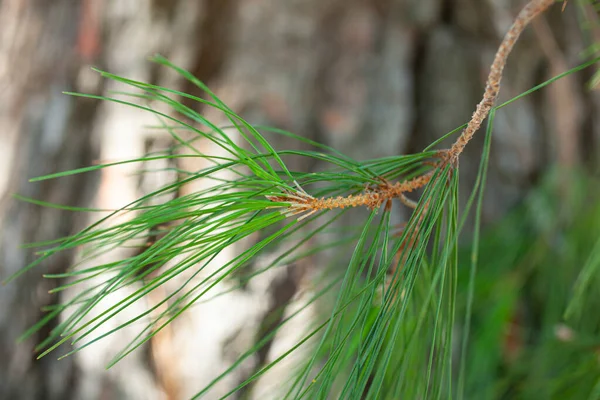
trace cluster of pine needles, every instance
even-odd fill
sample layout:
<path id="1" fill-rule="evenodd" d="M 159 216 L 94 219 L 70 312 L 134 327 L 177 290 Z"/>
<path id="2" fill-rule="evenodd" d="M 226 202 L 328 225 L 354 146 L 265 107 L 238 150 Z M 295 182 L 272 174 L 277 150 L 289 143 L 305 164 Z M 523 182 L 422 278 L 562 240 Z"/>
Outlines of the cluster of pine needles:
<path id="1" fill-rule="evenodd" d="M 474 215 L 477 238 L 494 120 L 495 111 L 565 76 L 595 64 L 595 58 L 545 82 L 500 105 L 496 105 L 503 69 L 519 36 L 532 19 L 552 5 L 553 0 L 531 0 L 519 14 L 501 44 L 492 64 L 484 95 L 469 122 L 440 138 L 421 152 L 358 162 L 330 147 L 282 130 L 251 125 L 226 105 L 201 81 L 161 56 L 153 61 L 175 71 L 207 94 L 205 98 L 99 71 L 104 76 L 136 91 L 115 93 L 114 97 L 69 94 L 117 103 L 155 115 L 158 129 L 168 132 L 177 144 L 172 152 L 149 154 L 141 158 L 87 167 L 32 179 L 38 181 L 94 171 L 126 163 L 142 163 L 156 160 L 193 158 L 203 160 L 205 167 L 196 171 L 179 171 L 179 179 L 107 214 L 83 230 L 71 236 L 33 245 L 39 248 L 40 257 L 17 275 L 29 270 L 59 252 L 81 249 L 79 261 L 65 272 L 46 276 L 68 282 L 52 291 L 56 293 L 80 287 L 75 296 L 47 310 L 46 317 L 24 334 L 26 338 L 53 320 L 59 321 L 37 349 L 41 358 L 67 342 L 73 348 L 61 357 L 66 357 L 126 328 L 140 328 L 137 336 L 112 358 L 109 367 L 152 339 L 172 321 L 195 304 L 224 294 L 238 287 L 220 285 L 236 275 L 241 286 L 264 271 L 330 250 L 350 254 L 346 268 L 329 270 L 315 283 L 310 297 L 236 361 L 196 395 L 200 397 L 269 342 L 287 324 L 314 303 L 330 298 L 330 311 L 301 334 L 301 339 L 275 360 L 263 366 L 224 397 L 249 385 L 302 346 L 304 356 L 276 398 L 328 398 L 334 393 L 341 398 L 446 398 L 453 393 L 463 398 L 471 313 L 467 312 L 459 347 L 453 339 L 457 316 L 458 264 L 458 237 L 469 215 Z M 458 210 L 459 156 L 487 118 L 487 125 L 478 176 L 464 209 Z M 116 323 L 108 332 L 101 329 L 169 282 L 186 275 L 177 288 L 131 319 Z M 369 214 L 359 225 L 332 239 L 333 224 L 351 208 L 364 207 Z M 99 256 L 134 243 L 146 243 L 146 250 L 101 265 L 94 262 Z M 288 157 L 306 157 L 329 166 L 318 172 L 289 171 L 284 160 Z M 390 218 L 394 199 L 415 210 L 399 233 Z M 313 150 L 275 150 L 267 138 L 283 136 L 309 147 Z M 219 127 L 194 109 L 189 104 L 215 109 L 230 122 L 228 128 Z M 214 263 L 223 252 L 256 237 L 260 237 L 222 264 Z M 259 253 L 279 252 L 275 260 L 257 269 L 248 268 Z M 157 202 L 193 182 L 201 182 L 206 189 Z M 220 156 L 204 154 L 194 145 L 198 139 L 210 142 L 220 151 Z M 472 251 L 469 283 L 474 280 L 477 262 L 477 239 Z M 61 206 L 24 198 L 39 205 L 88 212 L 107 211 Z M 126 295 L 111 304 L 110 297 L 127 289 Z M 456 137 L 447 149 L 435 149 L 439 144 Z M 302 253 L 308 242 L 320 244 Z M 471 295 L 466 309 L 473 307 Z"/>

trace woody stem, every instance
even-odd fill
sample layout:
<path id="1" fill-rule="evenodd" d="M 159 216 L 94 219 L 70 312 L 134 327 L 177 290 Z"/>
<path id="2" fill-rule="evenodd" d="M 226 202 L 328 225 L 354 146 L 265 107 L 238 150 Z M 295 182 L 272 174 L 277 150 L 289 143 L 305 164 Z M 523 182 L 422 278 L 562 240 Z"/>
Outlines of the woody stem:
<path id="1" fill-rule="evenodd" d="M 503 70 L 506 64 L 509 55 L 520 35 L 528 24 L 538 15 L 546 10 L 549 6 L 553 4 L 555 0 L 531 0 L 520 12 L 509 30 L 506 34 L 496 54 L 489 73 L 483 98 L 477 106 L 475 111 L 467 126 L 460 136 L 448 151 L 447 156 L 450 162 L 455 163 L 467 144 L 478 130 L 494 105 L 498 97 Z"/>

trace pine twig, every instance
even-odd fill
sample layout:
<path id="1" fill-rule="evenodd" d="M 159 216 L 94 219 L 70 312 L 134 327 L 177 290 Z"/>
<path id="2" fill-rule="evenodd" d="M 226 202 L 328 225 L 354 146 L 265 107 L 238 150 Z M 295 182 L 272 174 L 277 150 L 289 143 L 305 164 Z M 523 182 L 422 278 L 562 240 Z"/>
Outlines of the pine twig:
<path id="1" fill-rule="evenodd" d="M 508 57 L 519 37 L 528 24 L 537 16 L 545 11 L 556 0 L 531 0 L 520 12 L 500 44 L 490 69 L 484 94 L 467 126 L 450 149 L 440 151 L 437 156 L 443 161 L 435 164 L 433 169 L 418 177 L 401 182 L 391 183 L 385 180 L 374 189 L 369 187 L 363 192 L 357 195 L 342 196 L 325 198 L 314 198 L 299 187 L 299 192 L 294 193 L 286 191 L 280 195 L 266 196 L 269 200 L 276 202 L 289 203 L 289 209 L 285 214 L 289 216 L 304 214 L 301 218 L 305 218 L 319 211 L 364 206 L 372 210 L 380 207 L 395 198 L 399 198 L 403 204 L 413 207 L 415 203 L 407 199 L 403 193 L 411 192 L 426 185 L 430 180 L 436 168 L 442 168 L 449 164 L 456 165 L 460 155 L 468 143 L 479 129 L 497 100 L 499 93 L 501 80 Z"/>
<path id="2" fill-rule="evenodd" d="M 274 196 L 265 196 L 270 200 L 276 202 L 289 203 L 289 209 L 286 213 L 287 216 L 297 215 L 307 213 L 300 218 L 305 218 L 314 213 L 323 210 L 341 209 L 364 206 L 371 210 L 378 209 L 385 203 L 395 198 L 399 198 L 406 205 L 414 208 L 415 203 L 407 198 L 404 193 L 411 192 L 426 185 L 430 180 L 435 170 L 430 170 L 429 172 L 412 179 L 400 182 L 392 183 L 382 178 L 378 179 L 382 182 L 374 187 L 367 187 L 362 193 L 355 195 L 316 198 L 303 191 L 294 193 L 288 192 Z"/>
<path id="3" fill-rule="evenodd" d="M 498 97 L 502 75 L 509 55 L 519 37 L 527 25 L 538 15 L 545 11 L 548 7 L 554 3 L 554 0 L 531 0 L 521 11 L 506 34 L 496 54 L 489 73 L 483 98 L 477 107 L 471 119 L 461 135 L 447 152 L 448 161 L 455 164 L 467 144 L 478 130 L 494 105 Z"/>

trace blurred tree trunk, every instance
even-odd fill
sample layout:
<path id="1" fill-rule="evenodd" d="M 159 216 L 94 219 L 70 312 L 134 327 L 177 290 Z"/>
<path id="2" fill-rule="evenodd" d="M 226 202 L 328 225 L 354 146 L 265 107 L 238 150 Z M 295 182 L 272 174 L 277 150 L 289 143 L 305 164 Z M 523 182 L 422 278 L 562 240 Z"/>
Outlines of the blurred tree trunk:
<path id="1" fill-rule="evenodd" d="M 1 252 L 0 273 L 4 280 L 35 259 L 33 252 L 19 247 L 26 243 L 52 239 L 70 234 L 78 223 L 72 214 L 60 210 L 38 207 L 11 199 L 12 193 L 73 206 L 84 206 L 91 201 L 96 180 L 93 176 L 78 176 L 34 184 L 26 182 L 30 178 L 61 170 L 89 165 L 98 153 L 98 145 L 91 134 L 98 103 L 90 101 L 77 101 L 60 93 L 64 90 L 79 90 L 78 78 L 84 56 L 76 47 L 81 6 L 74 1 L 5 1 L 0 4 L 1 67 L 0 118 L 0 217 Z M 66 254 L 55 258 L 0 289 L 0 399 L 72 399 L 72 388 L 79 379 L 78 369 L 71 359 L 56 363 L 55 357 L 36 361 L 33 348 L 48 331 L 46 329 L 23 343 L 17 344 L 16 338 L 42 317 L 41 307 L 53 305 L 57 298 L 47 293 L 60 282 L 41 278 L 41 273 L 59 273 L 71 263 L 71 254 Z M 85 88 L 94 92 L 100 91 L 98 85 L 89 85 Z"/>
<path id="2" fill-rule="evenodd" d="M 66 205 L 114 207 L 140 195 L 140 180 L 130 175 L 141 167 L 118 169 L 32 184 L 26 179 L 48 173 L 90 165 L 95 159 L 120 159 L 139 156 L 159 137 L 141 130 L 144 120 L 138 113 L 115 106 L 61 95 L 64 90 L 100 93 L 109 88 L 87 66 L 94 65 L 133 78 L 192 91 L 196 89 L 146 61 L 147 56 L 160 52 L 208 83 L 226 103 L 253 123 L 276 126 L 325 143 L 359 159 L 414 152 L 468 120 L 481 95 L 488 68 L 500 39 L 525 1 L 517 0 L 289 0 L 148 1 L 86 0 L 6 0 L 0 3 L 0 77 L 1 81 L 0 140 L 0 272 L 4 279 L 34 259 L 32 252 L 18 247 L 24 243 L 51 239 L 70 234 L 83 223 L 75 214 L 14 201 L 11 192 Z M 220 306 L 232 316 L 198 307 L 186 321 L 174 323 L 172 336 L 136 353 L 107 373 L 103 369 L 105 351 L 111 351 L 111 345 L 58 362 L 51 356 L 34 362 L 33 347 L 47 331 L 15 346 L 16 337 L 41 317 L 40 309 L 59 300 L 46 292 L 59 282 L 41 279 L 41 273 L 64 271 L 74 259 L 72 254 L 53 259 L 0 289 L 0 398 L 25 399 L 186 398 L 196 392 L 256 340 L 256 335 L 277 305 L 288 302 L 299 288 L 302 274 L 293 273 L 294 265 L 243 293 L 235 293 Z M 498 113 L 484 215 L 487 222 L 498 218 L 519 200 L 550 163 L 574 164 L 591 158 L 598 147 L 599 122 L 579 104 L 592 104 L 582 85 L 587 75 L 579 73 L 544 91 L 525 98 Z M 504 101 L 578 62 L 578 54 L 583 48 L 572 4 L 563 15 L 556 6 L 523 36 L 510 60 L 500 96 Z M 274 343 L 269 354 L 260 354 L 210 395 L 224 394 L 278 354 Z M 478 136 L 461 160 L 465 188 L 475 175 L 483 134 Z M 282 377 L 275 374 L 272 382 L 261 382 L 253 395 Z M 208 325 L 222 336 L 203 336 Z M 291 167 L 306 170 L 319 166 L 298 164 Z M 254 309 L 240 311 L 241 304 L 255 304 Z M 275 148 L 288 147 L 283 139 Z"/>

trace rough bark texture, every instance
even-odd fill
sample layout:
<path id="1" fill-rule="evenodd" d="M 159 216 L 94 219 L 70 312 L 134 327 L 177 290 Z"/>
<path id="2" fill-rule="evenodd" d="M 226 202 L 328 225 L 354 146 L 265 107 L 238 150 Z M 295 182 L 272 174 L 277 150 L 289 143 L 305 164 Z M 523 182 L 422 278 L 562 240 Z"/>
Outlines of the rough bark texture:
<path id="1" fill-rule="evenodd" d="M 70 234 L 84 222 L 80 215 L 31 205 L 11 199 L 11 192 L 62 204 L 108 208 L 119 206 L 173 177 L 161 176 L 156 183 L 133 175 L 141 166 L 131 166 L 35 184 L 26 182 L 31 177 L 91 164 L 96 159 L 122 159 L 138 156 L 164 138 L 141 129 L 147 117 L 121 107 L 62 95 L 63 90 L 99 93 L 112 88 L 87 69 L 93 64 L 111 72 L 190 91 L 194 88 L 146 61 L 146 57 L 159 52 L 208 83 L 226 103 L 253 123 L 275 126 L 326 143 L 359 160 L 416 151 L 468 120 L 481 95 L 488 68 L 498 44 L 523 2 L 516 0 L 217 0 L 191 1 L 97 0 L 6 0 L 0 3 L 0 197 L 0 272 L 3 279 L 33 260 L 33 252 L 18 247 L 23 243 L 46 240 Z M 286 303 L 296 295 L 305 267 L 296 265 L 265 276 L 248 288 L 224 297 L 219 303 L 195 308 L 149 345 L 108 372 L 102 369 L 116 343 L 106 343 L 57 363 L 53 356 L 34 362 L 33 347 L 45 332 L 15 346 L 15 338 L 40 317 L 39 308 L 60 300 L 46 292 L 58 283 L 42 279 L 41 272 L 62 272 L 73 260 L 74 255 L 63 255 L 30 272 L 0 290 L 0 399 L 176 399 L 189 397 L 232 362 L 266 330 L 279 304 Z M 599 149 L 598 95 L 583 91 L 583 82 L 590 76 L 582 72 L 497 113 L 484 220 L 495 220 L 518 202 L 550 163 L 557 161 L 565 165 L 594 161 Z M 578 54 L 583 47 L 572 6 L 564 14 L 557 6 L 526 32 L 509 59 L 500 97 L 504 101 L 578 62 Z M 209 393 L 208 399 L 226 393 L 279 353 L 295 334 L 291 329 L 280 333 L 270 347 Z M 478 135 L 460 160 L 466 186 L 473 180 L 483 135 Z M 247 392 L 258 398 L 284 378 L 273 370 Z M 306 170 L 319 166 L 297 163 L 291 168 Z M 284 139 L 273 147 L 287 148 Z"/>
<path id="2" fill-rule="evenodd" d="M 0 272 L 4 279 L 34 259 L 32 252 L 19 247 L 24 243 L 45 240 L 69 234 L 78 223 L 71 214 L 49 208 L 43 209 L 13 200 L 9 193 L 17 193 L 39 199 L 51 199 L 56 202 L 71 205 L 83 205 L 89 203 L 97 180 L 94 176 L 76 177 L 39 184 L 27 184 L 28 178 L 62 169 L 79 167 L 90 163 L 98 152 L 98 144 L 91 133 L 98 105 L 94 102 L 74 100 L 61 94 L 62 90 L 78 90 L 78 76 L 82 64 L 81 55 L 76 50 L 77 26 L 71 22 L 78 20 L 81 8 L 72 1 L 34 2 L 9 1 L 0 3 L 0 29 L 2 38 L 1 65 L 2 83 L 0 121 L 0 191 L 2 195 L 0 202 L 1 251 Z M 41 270 L 59 272 L 71 261 L 68 254 L 41 265 L 41 269 L 26 274 L 16 281 L 0 288 L 0 356 L 3 361 L 0 374 L 0 398 L 31 399 L 39 398 L 56 399 L 71 399 L 73 394 L 72 385 L 79 379 L 79 371 L 72 359 L 59 364 L 51 359 L 36 362 L 32 348 L 46 331 L 23 343 L 15 344 L 16 338 L 41 317 L 40 307 L 49 305 L 56 300 L 46 292 L 58 283 L 41 278 Z M 87 86 L 87 90 L 96 91 L 100 88 Z"/>

